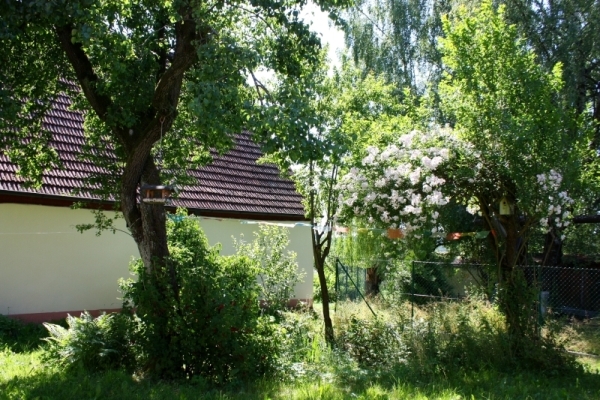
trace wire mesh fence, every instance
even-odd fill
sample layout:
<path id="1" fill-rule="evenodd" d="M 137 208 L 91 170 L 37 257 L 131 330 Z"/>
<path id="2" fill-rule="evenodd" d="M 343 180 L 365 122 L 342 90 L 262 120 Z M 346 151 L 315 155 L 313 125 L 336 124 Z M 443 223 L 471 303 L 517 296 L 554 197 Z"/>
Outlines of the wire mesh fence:
<path id="1" fill-rule="evenodd" d="M 594 317 L 600 314 L 600 269 L 556 267 L 527 266 L 523 268 L 524 276 L 528 284 L 536 287 L 540 294 L 540 300 L 542 311 L 588 318 Z"/>
<path id="2" fill-rule="evenodd" d="M 460 301 L 472 295 L 484 296 L 491 302 L 495 301 L 498 288 L 499 272 L 496 266 L 476 264 L 464 264 L 415 261 L 392 269 L 387 268 L 381 287 L 381 293 L 386 299 L 408 301 L 415 305 L 438 301 Z M 518 266 L 526 282 L 538 295 L 535 301 L 540 312 L 545 315 L 549 313 L 589 318 L 600 315 L 600 269 L 553 266 Z M 358 300 L 365 299 L 366 287 L 369 284 L 365 268 L 346 266 L 338 261 L 336 265 L 336 291 L 338 300 Z"/>
<path id="3" fill-rule="evenodd" d="M 366 286 L 366 269 L 361 267 L 356 267 L 345 265 L 338 259 L 336 259 L 335 266 L 336 267 L 335 284 L 336 296 L 338 300 L 349 300 L 353 301 L 360 300 L 363 296 L 363 292 Z"/>

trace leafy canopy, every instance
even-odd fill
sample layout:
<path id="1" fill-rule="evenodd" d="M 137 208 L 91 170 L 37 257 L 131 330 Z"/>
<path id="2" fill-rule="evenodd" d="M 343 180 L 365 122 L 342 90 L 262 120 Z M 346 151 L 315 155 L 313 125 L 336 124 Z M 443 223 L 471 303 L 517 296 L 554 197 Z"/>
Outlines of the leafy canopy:
<path id="1" fill-rule="evenodd" d="M 305 0 L 202 1 L 180 0 L 113 1 L 109 0 L 54 1 L 50 2 L 32 0 L 6 3 L 0 11 L 0 48 L 6 60 L 0 73 L 0 146 L 20 168 L 20 174 L 38 185 L 44 170 L 60 166 L 57 154 L 49 144 L 51 135 L 42 128 L 41 121 L 60 92 L 67 92 L 73 99 L 75 108 L 84 112 L 87 150 L 85 157 L 115 175 L 131 160 L 133 149 L 151 143 L 155 160 L 165 176 L 181 174 L 186 168 L 206 162 L 209 147 L 224 148 L 231 142 L 228 135 L 248 128 L 268 140 L 301 133 L 305 116 L 299 114 L 303 98 L 311 91 L 307 74 L 319 60 L 320 41 L 298 17 Z M 259 69 L 272 70 L 279 79 L 280 86 L 271 92 L 255 77 Z M 344 5 L 343 1 L 318 1 L 322 8 L 335 14 L 335 7 Z M 101 181 L 115 195 L 117 182 L 103 174 Z M 117 154 L 116 160 L 103 152 L 105 148 Z"/>

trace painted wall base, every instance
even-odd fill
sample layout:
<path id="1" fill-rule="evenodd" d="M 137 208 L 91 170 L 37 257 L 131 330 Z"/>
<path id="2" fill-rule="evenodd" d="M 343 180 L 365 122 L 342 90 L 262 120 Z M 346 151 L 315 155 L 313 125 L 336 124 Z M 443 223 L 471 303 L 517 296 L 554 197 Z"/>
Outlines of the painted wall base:
<path id="1" fill-rule="evenodd" d="M 72 311 L 48 312 L 38 313 L 6 315 L 7 317 L 19 320 L 26 323 L 32 323 L 53 322 L 65 319 L 69 315 L 79 317 L 85 310 L 74 310 Z M 94 310 L 87 310 L 93 317 L 97 317 L 104 312 L 107 313 L 118 312 L 122 309 L 118 308 L 116 309 Z"/>
<path id="2" fill-rule="evenodd" d="M 71 311 L 50 312 L 38 313 L 6 315 L 7 317 L 19 320 L 26 323 L 35 323 L 52 322 L 65 319 L 69 315 L 79 317 L 85 310 L 73 310 Z M 303 307 L 312 307 L 313 301 L 312 299 L 290 299 L 288 305 L 293 309 Z M 87 310 L 93 317 L 97 317 L 103 313 L 107 313 L 120 312 L 120 307 L 115 309 L 93 310 Z"/>

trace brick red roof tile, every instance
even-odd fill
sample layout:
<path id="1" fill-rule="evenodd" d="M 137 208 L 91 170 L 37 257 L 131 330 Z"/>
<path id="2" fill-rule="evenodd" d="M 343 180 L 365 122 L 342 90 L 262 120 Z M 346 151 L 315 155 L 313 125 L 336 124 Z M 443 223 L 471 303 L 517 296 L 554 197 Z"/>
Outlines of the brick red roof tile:
<path id="1" fill-rule="evenodd" d="M 173 200 L 173 205 L 186 207 L 195 212 L 227 212 L 234 215 L 250 213 L 282 218 L 288 216 L 295 219 L 301 218 L 304 214 L 301 197 L 296 191 L 292 181 L 281 178 L 277 167 L 273 165 L 257 164 L 256 160 L 262 156 L 261 148 L 252 141 L 249 132 L 234 135 L 234 146 L 228 153 L 221 155 L 213 153 L 213 162 L 201 168 L 188 171 L 191 176 L 198 180 L 196 185 L 179 188 L 178 198 Z M 53 134 L 50 144 L 57 152 L 62 162 L 62 168 L 48 171 L 43 177 L 43 185 L 38 189 L 25 188 L 23 180 L 16 175 L 17 167 L 11 163 L 6 155 L 0 153 L 0 192 L 14 194 L 49 195 L 63 197 L 67 199 L 95 199 L 85 191 L 83 180 L 93 172 L 101 172 L 101 168 L 91 163 L 77 159 L 84 144 L 83 117 L 81 113 L 69 110 L 71 100 L 65 96 L 59 96 L 53 107 L 44 118 L 44 128 Z M 83 189 L 80 194 L 74 195 L 74 189 Z"/>

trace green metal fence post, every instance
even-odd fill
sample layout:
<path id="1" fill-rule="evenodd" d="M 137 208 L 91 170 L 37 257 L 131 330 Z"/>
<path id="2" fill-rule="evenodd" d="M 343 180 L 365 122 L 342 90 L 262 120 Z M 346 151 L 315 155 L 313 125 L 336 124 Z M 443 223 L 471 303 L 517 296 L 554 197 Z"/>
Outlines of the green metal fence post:
<path id="1" fill-rule="evenodd" d="M 414 284 L 414 268 L 415 262 L 414 259 L 411 263 L 411 321 L 414 321 L 414 294 L 415 296 L 414 289 L 415 291 Z"/>
<path id="2" fill-rule="evenodd" d="M 335 287 L 336 295 L 335 299 L 334 312 L 337 312 L 337 305 L 339 294 L 339 270 L 338 266 L 339 258 L 336 257 L 335 266 Z"/>

